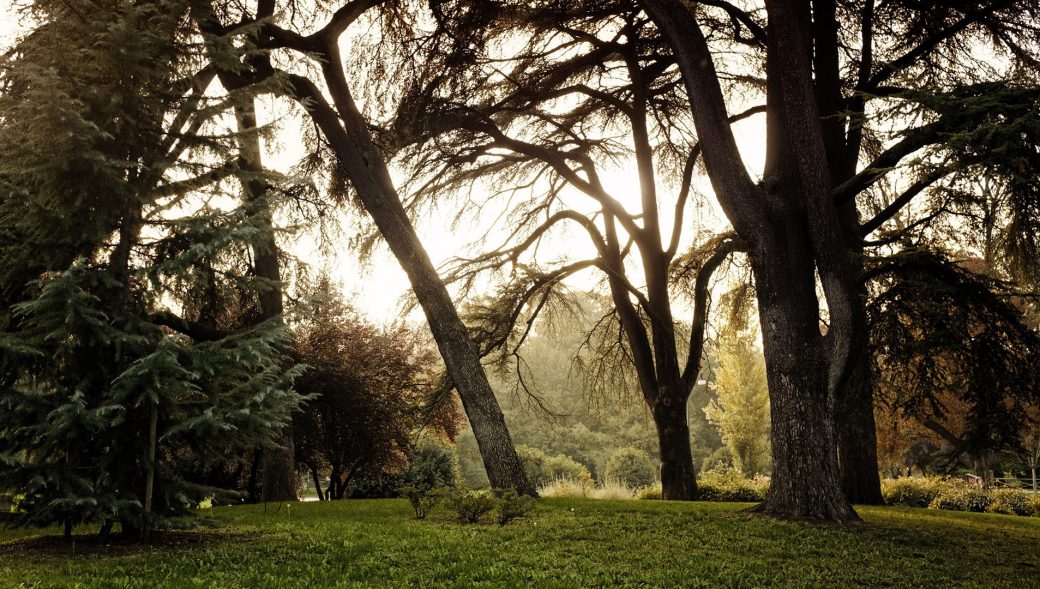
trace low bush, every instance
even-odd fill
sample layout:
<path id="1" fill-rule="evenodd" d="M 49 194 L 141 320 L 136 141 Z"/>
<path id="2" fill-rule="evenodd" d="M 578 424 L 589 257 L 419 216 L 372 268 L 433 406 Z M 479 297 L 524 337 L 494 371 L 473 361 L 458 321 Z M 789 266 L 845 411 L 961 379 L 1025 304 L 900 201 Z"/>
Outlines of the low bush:
<path id="1" fill-rule="evenodd" d="M 950 483 L 943 486 L 928 507 L 934 509 L 957 511 L 985 512 L 991 503 L 990 498 L 986 491 L 975 487 L 962 484 Z"/>
<path id="2" fill-rule="evenodd" d="M 524 516 L 533 509 L 535 501 L 533 497 L 520 495 L 513 489 L 496 491 L 495 496 L 498 504 L 496 520 L 500 526 L 504 526 L 513 520 Z"/>
<path id="3" fill-rule="evenodd" d="M 446 493 L 445 505 L 456 514 L 460 523 L 479 523 L 485 516 L 496 508 L 497 502 L 494 496 L 484 491 L 471 491 L 460 489 L 454 489 Z"/>
<path id="4" fill-rule="evenodd" d="M 740 472 L 735 469 L 727 467 L 717 467 L 703 473 L 698 481 L 699 499 L 705 501 L 732 502 L 756 502 L 764 500 L 766 492 L 769 486 L 769 479 L 761 476 L 750 479 L 745 478 Z"/>
<path id="5" fill-rule="evenodd" d="M 1026 504 L 1029 515 L 1040 517 L 1040 494 L 1033 493 L 1026 499 Z"/>
<path id="6" fill-rule="evenodd" d="M 579 481 L 586 481 L 591 487 L 593 480 L 587 467 L 568 456 L 562 454 L 551 456 L 539 449 L 522 445 L 517 445 L 517 452 L 529 481 L 537 488 L 547 486 L 560 479 Z"/>
<path id="7" fill-rule="evenodd" d="M 919 478 L 905 477 L 896 479 L 886 479 L 881 482 L 882 494 L 886 504 L 924 508 L 928 507 L 947 483 L 943 483 L 941 479 L 933 477 L 929 478 Z"/>
<path id="8" fill-rule="evenodd" d="M 662 488 L 660 484 L 658 484 L 645 487 L 636 491 L 635 493 L 636 499 L 643 500 L 662 500 Z"/>
<path id="9" fill-rule="evenodd" d="M 1033 507 L 1030 503 L 1031 495 L 1020 489 L 1008 488 L 992 489 L 989 493 L 989 503 L 987 510 L 994 513 L 1025 516 L 1033 514 Z"/>
<path id="10" fill-rule="evenodd" d="M 399 495 L 407 499 L 410 503 L 414 511 L 417 520 L 424 520 L 429 514 L 445 497 L 445 491 L 441 488 L 430 489 L 423 487 L 407 486 L 398 490 Z"/>
<path id="11" fill-rule="evenodd" d="M 402 488 L 409 487 L 424 489 L 455 486 L 459 479 L 459 468 L 457 455 L 454 447 L 438 440 L 424 439 L 415 448 L 408 467 L 394 474 L 381 474 L 359 477 L 352 481 L 348 490 L 348 497 L 359 499 L 388 498 L 401 496 L 398 491 Z"/>

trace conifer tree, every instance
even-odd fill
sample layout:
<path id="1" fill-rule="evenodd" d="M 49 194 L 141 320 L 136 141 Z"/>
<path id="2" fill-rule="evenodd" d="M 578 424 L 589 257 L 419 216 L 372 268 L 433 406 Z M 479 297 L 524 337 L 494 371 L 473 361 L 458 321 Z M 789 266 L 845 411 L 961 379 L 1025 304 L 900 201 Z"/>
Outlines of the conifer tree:
<path id="1" fill-rule="evenodd" d="M 248 262 L 252 244 L 270 238 L 270 229 L 252 210 L 275 205 L 279 190 L 269 190 L 261 199 L 243 200 L 237 194 L 240 183 L 261 180 L 274 188 L 282 181 L 241 167 L 235 150 L 241 135 L 223 123 L 236 104 L 265 89 L 254 87 L 215 97 L 205 93 L 213 77 L 188 26 L 188 2 L 181 0 L 38 1 L 29 6 L 34 27 L 0 63 L 0 384 L 0 493 L 15 496 L 18 522 L 27 526 L 63 522 L 68 536 L 77 523 L 100 523 L 103 541 L 118 522 L 125 534 L 144 533 L 223 491 L 192 480 L 193 466 L 223 458 L 231 453 L 268 445 L 301 400 L 290 385 L 297 372 L 288 359 L 288 340 L 282 323 L 272 320 L 241 329 L 237 319 L 256 307 L 255 273 Z M 212 310 L 231 307 L 221 297 L 238 292 L 233 317 Z"/>

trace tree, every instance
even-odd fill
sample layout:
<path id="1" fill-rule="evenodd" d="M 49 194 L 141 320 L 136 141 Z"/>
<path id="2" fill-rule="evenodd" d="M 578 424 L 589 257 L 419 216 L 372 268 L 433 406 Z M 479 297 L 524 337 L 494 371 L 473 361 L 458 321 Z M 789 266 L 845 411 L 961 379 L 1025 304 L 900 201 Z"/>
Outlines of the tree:
<path id="1" fill-rule="evenodd" d="M 235 62 L 232 67 L 248 80 L 255 82 L 284 74 L 290 86 L 277 92 L 299 102 L 322 135 L 316 157 L 320 160 L 325 151 L 332 154 L 332 178 L 346 178 L 408 276 L 415 296 L 425 313 L 453 385 L 458 390 L 480 448 L 491 483 L 497 487 L 513 487 L 523 493 L 534 494 L 534 488 L 526 481 L 499 407 L 482 368 L 477 351 L 449 295 L 417 236 L 388 170 L 386 155 L 373 141 L 369 123 L 356 104 L 340 46 L 341 38 L 349 26 L 365 15 L 372 15 L 380 5 L 387 5 L 384 32 L 391 36 L 397 26 L 406 26 L 406 20 L 396 20 L 392 4 L 376 0 L 353 0 L 332 11 L 326 23 L 306 36 L 278 25 L 275 1 L 258 1 L 255 11 L 223 10 L 218 2 L 196 10 L 194 14 L 200 28 L 211 44 L 221 46 L 249 36 L 261 50 L 286 52 L 296 59 L 310 60 L 322 73 L 311 78 L 277 69 L 268 54 L 245 63 Z M 307 11 L 312 25 L 324 14 L 324 10 Z M 330 101 L 317 84 L 327 87 Z M 386 63 L 371 64 L 377 69 Z"/>
<path id="2" fill-rule="evenodd" d="M 1001 449 L 1016 448 L 1031 419 L 1029 409 L 1035 405 L 1040 384 L 1040 337 L 1008 295 L 1012 285 L 969 270 L 970 263 L 953 263 L 937 253 L 907 251 L 872 268 L 877 292 L 867 309 L 871 327 L 872 358 L 878 382 L 878 398 L 886 407 L 914 420 L 948 445 L 951 458 L 966 454 L 980 475 Z"/>
<path id="3" fill-rule="evenodd" d="M 0 234 L 14 239 L 0 243 L 0 266 L 5 276 L 29 281 L 4 285 L 4 320 L 0 334 L 0 488 L 18 497 L 18 523 L 44 526 L 63 521 L 67 537 L 77 523 L 100 523 L 103 542 L 117 521 L 129 536 L 166 524 L 207 498 L 227 492 L 192 479 L 192 465 L 215 462 L 228 453 L 274 444 L 270 433 L 285 423 L 301 399 L 290 387 L 297 372 L 288 361 L 286 331 L 270 321 L 230 333 L 173 313 L 168 306 L 190 311 L 198 302 L 191 294 L 207 268 L 248 289 L 255 285 L 240 257 L 263 232 L 251 222 L 248 206 L 223 190 L 246 175 L 230 155 L 239 136 L 220 128 L 219 115 L 232 107 L 225 98 L 205 99 L 200 94 L 209 79 L 185 25 L 186 2 L 40 2 L 30 6 L 37 27 L 4 56 L 0 85 Z M 212 209 L 208 203 L 226 197 L 232 210 Z"/>
<path id="4" fill-rule="evenodd" d="M 769 471 L 769 402 L 764 363 L 754 343 L 754 332 L 730 332 L 719 339 L 718 367 L 715 372 L 715 387 L 717 395 L 704 410 L 708 418 L 719 430 L 722 438 L 734 459 L 734 466 L 749 478 Z"/>
<path id="5" fill-rule="evenodd" d="M 942 93 L 951 100 L 983 90 L 979 77 L 1000 78 L 1000 72 L 975 69 L 970 48 L 984 35 L 1025 70 L 1035 67 L 1036 10 L 1032 3 L 1007 1 L 984 3 L 861 3 L 767 1 L 764 8 L 742 9 L 727 2 L 706 2 L 695 10 L 676 0 L 644 0 L 640 3 L 661 29 L 682 72 L 709 180 L 737 235 L 745 242 L 756 282 L 773 417 L 773 475 L 771 488 L 760 510 L 774 515 L 847 521 L 856 517 L 844 495 L 857 500 L 864 490 L 876 500 L 877 479 L 871 389 L 862 352 L 867 340 L 864 288 L 857 269 L 866 236 L 880 228 L 911 201 L 954 169 L 941 164 L 924 167 L 904 192 L 894 194 L 875 216 L 861 223 L 856 201 L 909 157 L 927 147 L 965 153 L 953 138 L 967 136 L 979 139 L 998 124 L 991 118 L 967 118 L 965 110 L 930 109 L 921 98 Z M 767 99 L 766 165 L 759 183 L 749 175 L 728 123 L 726 92 L 714 60 L 721 48 L 744 46 L 761 65 L 752 79 Z M 883 103 L 903 101 L 926 121 L 884 116 Z M 900 131 L 900 139 L 888 146 L 871 145 L 872 134 L 886 122 Z M 818 275 L 827 305 L 827 335 L 820 331 L 821 305 L 815 292 Z M 1012 103 L 989 95 L 991 114 L 1013 111 Z M 1030 143 L 1028 136 L 1000 136 L 1014 144 Z M 709 14 L 725 13 L 729 18 L 722 28 Z M 841 420 L 840 435 L 834 428 L 835 415 Z"/>
<path id="6" fill-rule="evenodd" d="M 406 466 L 417 433 L 424 429 L 436 435 L 454 436 L 458 427 L 454 399 L 450 396 L 438 406 L 426 407 L 435 382 L 434 352 L 425 346 L 415 330 L 402 326 L 381 329 L 365 321 L 335 293 L 326 278 L 318 284 L 319 301 L 304 322 L 293 330 L 297 356 L 308 368 L 296 381 L 297 391 L 312 396 L 304 410 L 294 418 L 297 461 L 308 469 L 321 499 L 342 499 L 354 478 L 371 477 L 396 471 Z M 323 491 L 321 481 L 327 475 L 330 482 L 327 491 Z"/>
<path id="7" fill-rule="evenodd" d="M 621 371 L 636 385 L 655 422 L 664 498 L 689 501 L 697 495 L 687 416 L 688 400 L 700 373 L 712 275 L 740 245 L 728 236 L 695 236 L 700 242 L 688 252 L 684 221 L 691 195 L 690 180 L 700 147 L 675 144 L 688 137 L 675 105 L 683 100 L 676 73 L 659 50 L 660 40 L 636 8 L 616 3 L 485 3 L 480 10 L 466 2 L 451 2 L 433 8 L 438 30 L 433 37 L 444 47 L 422 63 L 394 121 L 382 136 L 404 148 L 402 157 L 411 170 L 417 196 L 441 202 L 446 191 L 472 195 L 474 186 L 496 186 L 481 207 L 504 201 L 506 243 L 469 259 L 460 257 L 447 278 L 468 288 L 478 276 L 498 275 L 504 284 L 473 319 L 484 355 L 498 353 L 501 360 L 516 356 L 537 317 L 555 305 L 572 305 L 563 282 L 579 274 L 598 273 L 609 300 L 608 312 L 589 338 L 603 355 L 593 370 L 613 374 Z M 638 205 L 625 206 L 621 189 L 609 186 L 603 175 L 620 162 L 628 162 L 639 174 Z M 687 292 L 695 307 L 688 327 L 675 318 L 673 306 L 679 290 Z M 549 245 L 567 235 L 566 228 L 575 229 L 584 246 L 558 255 Z M 672 202 L 658 173 L 662 170 L 685 176 Z M 761 110 L 752 108 L 733 118 L 734 122 Z M 553 252 L 549 261 L 538 255 L 543 246 Z M 671 219 L 659 211 L 675 209 Z M 520 36 L 522 44 L 505 41 Z"/>

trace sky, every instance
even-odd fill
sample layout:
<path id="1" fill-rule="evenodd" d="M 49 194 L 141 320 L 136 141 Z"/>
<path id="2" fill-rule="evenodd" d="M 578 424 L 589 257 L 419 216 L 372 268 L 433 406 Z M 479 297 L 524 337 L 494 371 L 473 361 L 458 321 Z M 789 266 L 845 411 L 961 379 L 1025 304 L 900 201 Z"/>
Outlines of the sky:
<path id="1" fill-rule="evenodd" d="M 385 323 L 404 318 L 410 321 L 421 320 L 421 315 L 417 309 L 403 317 L 401 303 L 410 290 L 407 278 L 386 246 L 380 243 L 369 259 L 363 260 L 345 243 L 336 243 L 330 252 L 319 252 L 313 231 L 297 235 L 289 251 L 313 270 L 326 269 L 341 286 L 356 307 L 373 321 Z M 483 234 L 487 228 L 469 221 L 452 228 L 451 221 L 457 211 L 449 206 L 414 219 L 417 232 L 432 261 L 438 266 L 467 251 L 474 237 Z M 290 120 L 280 120 L 277 109 L 260 107 L 260 123 L 285 123 L 275 142 L 265 142 L 264 164 L 285 173 L 304 155 L 304 148 L 295 124 Z M 764 157 L 764 117 L 757 116 L 733 126 L 735 135 L 749 168 L 758 174 Z M 633 166 L 631 170 L 623 167 L 604 171 L 605 183 L 618 198 L 636 210 L 638 206 L 638 180 Z M 12 2 L 0 0 L 0 47 L 8 47 L 21 29 Z M 575 234 L 573 239 L 559 238 L 546 244 L 540 252 L 543 260 L 573 252 L 576 248 L 589 247 L 586 240 Z M 345 234 L 340 238 L 344 242 L 349 240 L 362 212 L 350 211 L 342 213 Z M 570 286 L 589 289 L 599 277 L 592 271 L 570 280 Z M 707 210 L 701 221 L 716 232 L 722 228 L 718 211 Z M 671 204 L 664 200 L 661 204 L 663 223 L 670 228 Z M 505 234 L 499 233 L 489 237 L 489 245 L 499 245 Z M 579 209 L 587 197 L 572 195 Z M 686 230 L 684 238 L 689 241 L 693 232 Z M 681 301 L 677 306 L 681 317 L 684 310 Z M 710 193 L 708 186 L 701 186 L 702 191 Z"/>

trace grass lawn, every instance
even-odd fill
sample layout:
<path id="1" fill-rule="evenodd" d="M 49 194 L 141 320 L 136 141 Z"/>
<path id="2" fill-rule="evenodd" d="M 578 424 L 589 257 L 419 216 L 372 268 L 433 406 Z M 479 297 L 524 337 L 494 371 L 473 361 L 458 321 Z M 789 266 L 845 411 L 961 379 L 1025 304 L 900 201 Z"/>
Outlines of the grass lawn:
<path id="1" fill-rule="evenodd" d="M 743 514 L 737 504 L 545 499 L 530 516 L 501 528 L 493 524 L 461 526 L 439 509 L 426 521 L 415 521 L 405 500 L 385 500 L 295 504 L 274 513 L 274 507 L 250 506 L 208 509 L 217 521 L 214 529 L 164 536 L 165 547 L 91 547 L 81 541 L 74 555 L 70 546 L 17 531 L 0 530 L 0 587 L 235 587 L 287 589 L 298 587 L 581 587 L 604 586 L 685 587 L 1040 587 L 1040 518 L 960 513 L 900 508 L 859 508 L 867 524 L 850 529 L 768 520 Z"/>

